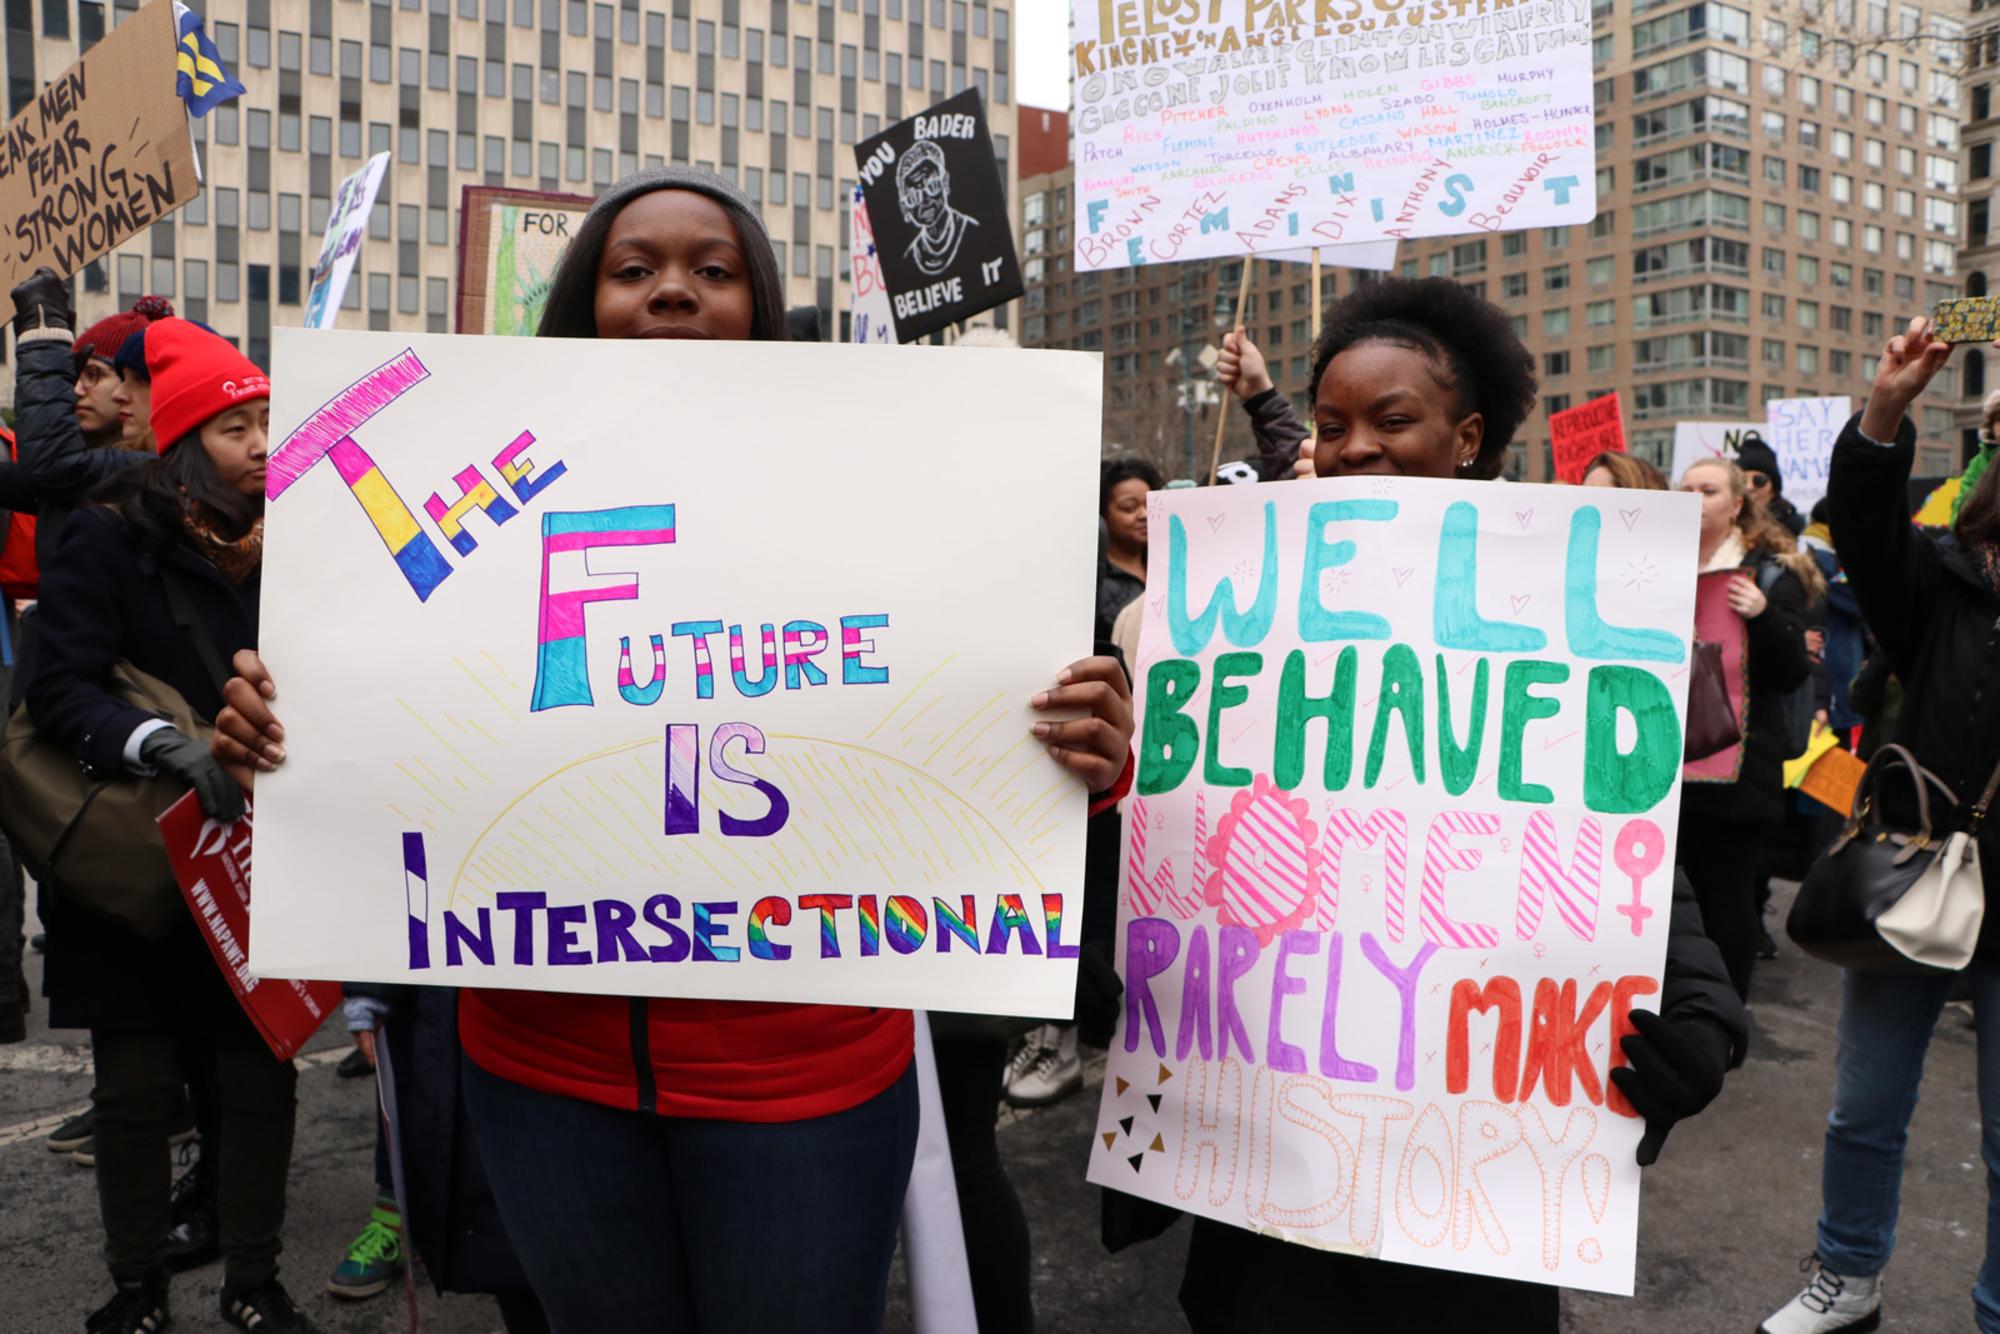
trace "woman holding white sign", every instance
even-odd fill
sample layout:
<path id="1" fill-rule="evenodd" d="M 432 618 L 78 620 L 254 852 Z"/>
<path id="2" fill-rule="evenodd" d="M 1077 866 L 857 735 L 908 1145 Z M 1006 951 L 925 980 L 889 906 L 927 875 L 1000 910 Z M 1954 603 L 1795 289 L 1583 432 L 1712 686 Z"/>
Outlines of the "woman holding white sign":
<path id="1" fill-rule="evenodd" d="M 1449 279 L 1384 279 L 1367 285 L 1331 308 L 1314 351 L 1315 474 L 1323 478 L 1374 475 L 1488 480 L 1498 476 L 1515 433 L 1537 402 L 1533 360 L 1500 310 Z M 1196 1334 L 1288 1328 L 1355 1332 L 1400 1328 L 1479 1331 L 1483 1334 L 1553 1334 L 1560 1322 L 1559 1288 L 1349 1256 L 1297 1245 L 1204 1218 L 1195 1219 L 1180 1299 Z M 1677 880 L 1660 1014 L 1633 1012 L 1636 1033 L 1622 1040 L 1628 1064 L 1610 1076 L 1647 1121 L 1637 1153 L 1641 1166 L 1653 1162 L 1671 1125 L 1700 1111 L 1720 1090 L 1728 1063 L 1747 1043 L 1746 1019 L 1683 883 Z"/>
<path id="2" fill-rule="evenodd" d="M 467 1108 L 508 1234 L 557 1334 L 653 1331 L 877 1330 L 918 1128 L 911 1019 L 906 1012 L 863 1008 L 465 990 L 459 1007 Z M 764 227 L 736 187 L 710 172 L 665 166 L 628 177 L 605 193 L 582 224 L 556 276 L 538 333 L 558 337 L 784 340 L 783 283 Z M 1095 790 L 1124 787 L 1132 728 L 1129 688 L 1114 658 L 1075 662 L 1032 699 L 1035 708 L 1079 716 L 1034 727 L 1051 755 Z M 282 732 L 266 703 L 276 693 L 255 654 L 243 655 L 218 727 L 217 753 L 241 775 L 283 761 Z"/>

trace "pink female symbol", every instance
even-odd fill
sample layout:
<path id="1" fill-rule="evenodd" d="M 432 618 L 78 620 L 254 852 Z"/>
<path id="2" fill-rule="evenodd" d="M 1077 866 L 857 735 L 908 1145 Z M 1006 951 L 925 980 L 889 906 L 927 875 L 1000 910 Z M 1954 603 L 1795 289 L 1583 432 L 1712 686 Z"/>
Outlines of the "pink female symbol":
<path id="1" fill-rule="evenodd" d="M 1616 905 L 1614 911 L 1629 917 L 1634 936 L 1642 934 L 1644 923 L 1655 911 L 1643 905 L 1641 891 L 1644 880 L 1659 868 L 1666 855 L 1664 834 L 1652 821 L 1641 818 L 1629 821 L 1621 828 L 1613 843 L 1613 860 L 1618 869 L 1632 879 L 1632 897 L 1629 904 Z"/>

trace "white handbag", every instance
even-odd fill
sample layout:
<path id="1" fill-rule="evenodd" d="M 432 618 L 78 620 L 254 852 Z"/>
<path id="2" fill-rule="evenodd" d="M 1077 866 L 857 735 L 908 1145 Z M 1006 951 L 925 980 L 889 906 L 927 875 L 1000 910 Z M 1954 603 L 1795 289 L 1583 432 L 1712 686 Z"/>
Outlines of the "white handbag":
<path id="1" fill-rule="evenodd" d="M 1983 922 L 1985 895 L 1977 838 L 1978 825 L 1995 788 L 1992 782 L 1971 813 L 1968 830 L 1951 834 L 1943 851 L 1898 901 L 1876 918 L 1875 927 L 1884 941 L 1915 964 L 1950 971 L 1962 970 L 1971 961 Z"/>

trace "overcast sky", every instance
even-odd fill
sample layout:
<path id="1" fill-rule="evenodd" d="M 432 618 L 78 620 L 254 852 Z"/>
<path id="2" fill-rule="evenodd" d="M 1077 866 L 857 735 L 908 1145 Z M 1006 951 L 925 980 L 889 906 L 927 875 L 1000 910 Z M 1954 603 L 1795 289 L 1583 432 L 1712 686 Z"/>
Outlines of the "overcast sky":
<path id="1" fill-rule="evenodd" d="M 1017 0 L 1015 18 L 1016 32 L 1016 97 L 1018 104 L 1066 111 L 1069 96 L 1066 51 L 1069 14 L 1067 0 Z"/>

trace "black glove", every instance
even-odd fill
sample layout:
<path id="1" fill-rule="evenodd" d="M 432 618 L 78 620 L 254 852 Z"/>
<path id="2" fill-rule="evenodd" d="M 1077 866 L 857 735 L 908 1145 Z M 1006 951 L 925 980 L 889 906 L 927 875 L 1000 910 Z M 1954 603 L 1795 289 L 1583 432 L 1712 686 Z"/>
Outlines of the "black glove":
<path id="1" fill-rule="evenodd" d="M 1730 1057 L 1730 1038 L 1718 1025 L 1700 1018 L 1674 1022 L 1648 1011 L 1633 1011 L 1630 1017 L 1636 1032 L 1621 1039 L 1621 1047 L 1630 1064 L 1612 1071 L 1610 1078 L 1647 1123 L 1636 1153 L 1636 1161 L 1642 1167 L 1654 1164 L 1669 1131 L 1676 1122 L 1701 1112 L 1721 1091 Z"/>
<path id="2" fill-rule="evenodd" d="M 187 784 L 195 793 L 206 817 L 230 824 L 243 817 L 246 807 L 244 795 L 238 783 L 212 758 L 208 744 L 168 727 L 155 730 L 141 742 L 140 762 Z"/>
<path id="3" fill-rule="evenodd" d="M 67 281 L 45 266 L 37 268 L 31 276 L 12 289 L 10 297 L 15 309 L 16 335 L 43 329 L 57 328 L 68 331 L 74 328 L 74 313 Z"/>
<path id="4" fill-rule="evenodd" d="M 1080 951 L 1075 1012 L 1080 1042 L 1093 1048 L 1107 1048 L 1114 1038 L 1120 1014 L 1123 985 L 1115 969 L 1111 941 L 1085 942 Z"/>

